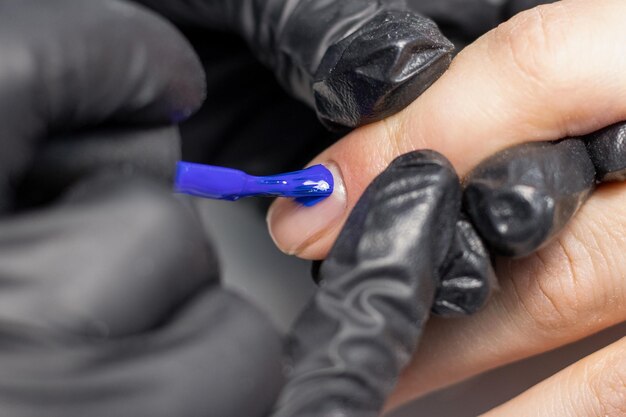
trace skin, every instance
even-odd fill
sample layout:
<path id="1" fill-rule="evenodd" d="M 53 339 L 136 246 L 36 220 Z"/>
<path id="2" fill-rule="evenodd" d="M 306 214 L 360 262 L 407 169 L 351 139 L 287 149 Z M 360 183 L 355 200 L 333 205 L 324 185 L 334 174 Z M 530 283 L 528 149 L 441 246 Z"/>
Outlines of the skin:
<path id="1" fill-rule="evenodd" d="M 350 211 L 369 182 L 397 155 L 416 149 L 435 149 L 449 158 L 462 177 L 486 156 L 522 142 L 550 140 L 589 133 L 626 119 L 626 3 L 622 0 L 565 0 L 524 12 L 480 38 L 457 56 L 449 71 L 415 102 L 399 114 L 351 133 L 310 162 L 330 164 L 341 177 L 345 191 L 306 212 L 287 201 L 276 202 L 268 214 L 269 228 L 278 246 L 286 252 L 310 259 L 324 258 Z M 497 260 L 496 270 L 502 288 L 486 308 L 473 317 L 451 321 L 432 319 L 420 348 L 388 403 L 388 410 L 431 391 L 484 371 L 567 344 L 626 320 L 626 282 L 623 278 L 626 264 L 626 184 L 613 184 L 601 186 L 557 240 L 537 253 L 521 260 Z M 570 367 L 508 403 L 486 414 L 490 416 L 622 416 L 626 414 L 626 340 L 622 340 Z"/>

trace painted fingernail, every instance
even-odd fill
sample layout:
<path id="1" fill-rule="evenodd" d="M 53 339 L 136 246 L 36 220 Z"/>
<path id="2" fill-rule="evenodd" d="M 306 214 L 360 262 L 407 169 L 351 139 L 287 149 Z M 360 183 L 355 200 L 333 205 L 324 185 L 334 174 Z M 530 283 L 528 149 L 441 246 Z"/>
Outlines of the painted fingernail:
<path id="1" fill-rule="evenodd" d="M 308 207 L 293 200 L 282 199 L 275 201 L 268 213 L 267 220 L 271 236 L 278 247 L 284 252 L 291 255 L 299 255 L 325 235 L 337 222 L 343 215 L 347 207 L 347 201 L 344 183 L 339 168 L 332 162 L 323 164 L 332 172 L 334 180 L 334 190 L 332 195 L 313 207 Z"/>

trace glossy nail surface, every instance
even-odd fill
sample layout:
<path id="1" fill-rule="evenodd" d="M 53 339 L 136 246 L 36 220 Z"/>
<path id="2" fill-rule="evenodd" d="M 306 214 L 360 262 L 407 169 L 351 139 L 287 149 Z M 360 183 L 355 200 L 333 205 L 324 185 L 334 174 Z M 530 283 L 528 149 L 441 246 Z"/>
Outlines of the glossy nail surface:
<path id="1" fill-rule="evenodd" d="M 299 255 L 306 251 L 308 247 L 314 243 L 331 228 L 338 226 L 338 221 L 345 213 L 347 206 L 347 197 L 341 173 L 334 163 L 323 164 L 332 172 L 334 181 L 334 190 L 331 196 L 311 207 L 294 200 L 277 200 L 271 207 L 267 217 L 270 232 L 275 243 L 283 252 L 293 255 Z"/>

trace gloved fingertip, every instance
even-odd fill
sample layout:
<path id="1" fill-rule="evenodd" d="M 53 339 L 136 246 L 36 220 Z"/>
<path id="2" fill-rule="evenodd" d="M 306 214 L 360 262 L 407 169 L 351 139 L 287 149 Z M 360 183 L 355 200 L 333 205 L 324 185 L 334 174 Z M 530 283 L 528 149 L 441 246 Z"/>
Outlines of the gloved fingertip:
<path id="1" fill-rule="evenodd" d="M 200 108 L 206 97 L 206 81 L 203 67 L 196 52 L 178 28 L 155 12 L 139 4 L 115 0 L 102 3 L 100 13 L 94 13 L 92 5 L 80 5 L 87 10 L 81 13 L 89 18 L 84 18 L 82 32 L 97 32 L 98 47 L 109 52 L 101 56 L 108 58 L 105 66 L 96 61 L 87 61 L 80 70 L 94 79 L 89 81 L 90 86 L 101 100 L 85 100 L 92 106 L 106 109 L 109 105 L 113 111 L 110 117 L 133 123 L 178 123 L 187 119 Z M 108 68 L 108 73 L 103 76 L 101 67 Z M 100 22 L 94 21 L 99 16 Z M 95 79 L 100 74 L 100 81 Z"/>
<path id="2" fill-rule="evenodd" d="M 626 123 L 622 122 L 608 127 L 585 137 L 585 143 L 587 151 L 596 169 L 596 178 L 599 182 L 622 181 L 626 180 Z"/>
<path id="3" fill-rule="evenodd" d="M 402 370 L 415 350 L 434 300 L 438 267 L 448 252 L 460 212 L 461 188 L 459 180 L 450 163 L 441 155 L 432 151 L 417 151 L 398 157 L 367 188 L 351 213 L 339 237 L 320 271 L 323 283 L 313 300 L 298 321 L 292 333 L 291 353 L 294 363 L 286 388 L 282 392 L 274 417 L 337 415 L 376 416 Z"/>
<path id="4" fill-rule="evenodd" d="M 454 46 L 439 31 L 434 23 L 425 17 L 407 11 L 383 10 L 349 36 L 329 47 L 314 77 L 313 90 L 316 111 L 321 122 L 330 130 L 349 129 L 380 120 L 398 112 L 413 101 L 444 73 L 450 63 Z"/>
<path id="5" fill-rule="evenodd" d="M 555 205 L 553 196 L 531 186 L 517 185 L 510 187 L 503 187 L 499 184 L 475 179 L 467 185 L 464 195 L 464 202 L 469 214 L 481 235 L 496 254 L 503 256 L 521 256 L 531 252 L 544 242 L 549 234 L 553 224 Z"/>
<path id="6" fill-rule="evenodd" d="M 544 245 L 563 228 L 590 194 L 595 185 L 595 169 L 582 141 L 576 137 L 554 142 L 540 142 L 521 145 L 500 152 L 484 161 L 470 173 L 465 182 L 464 204 L 467 214 L 491 251 L 496 255 L 519 257 L 528 255 Z"/>
<path id="7" fill-rule="evenodd" d="M 484 307 L 497 287 L 497 279 L 491 263 L 490 255 L 481 239 L 470 222 L 462 217 L 457 223 L 455 236 L 446 259 L 439 270 L 440 281 L 438 286 L 432 311 L 435 314 L 446 317 L 452 317 L 472 315 Z"/>

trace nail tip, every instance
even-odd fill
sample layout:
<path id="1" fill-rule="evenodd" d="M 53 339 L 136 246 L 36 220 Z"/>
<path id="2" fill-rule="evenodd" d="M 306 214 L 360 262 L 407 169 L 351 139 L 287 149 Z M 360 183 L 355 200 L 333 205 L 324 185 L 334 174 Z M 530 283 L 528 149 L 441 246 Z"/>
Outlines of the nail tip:
<path id="1" fill-rule="evenodd" d="M 276 236 L 274 232 L 273 222 L 274 214 L 277 205 L 282 203 L 276 200 L 270 207 L 267 212 L 266 217 L 266 222 L 268 233 L 273 242 L 277 249 L 278 249 L 283 253 L 287 255 L 293 255 L 289 251 L 284 249 L 279 240 Z"/>
<path id="2" fill-rule="evenodd" d="M 281 251 L 287 255 L 310 259 L 317 257 L 324 249 L 323 245 L 315 244 L 329 233 L 334 234 L 335 226 L 346 211 L 347 205 L 347 198 L 339 168 L 332 162 L 324 165 L 333 179 L 333 194 L 325 198 L 318 198 L 314 201 L 309 200 L 316 197 L 310 197 L 306 200 L 301 199 L 276 201 L 269 209 L 266 218 L 270 235 L 274 243 Z"/>

